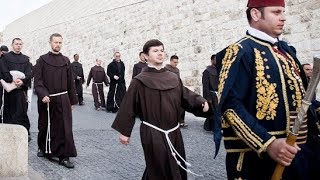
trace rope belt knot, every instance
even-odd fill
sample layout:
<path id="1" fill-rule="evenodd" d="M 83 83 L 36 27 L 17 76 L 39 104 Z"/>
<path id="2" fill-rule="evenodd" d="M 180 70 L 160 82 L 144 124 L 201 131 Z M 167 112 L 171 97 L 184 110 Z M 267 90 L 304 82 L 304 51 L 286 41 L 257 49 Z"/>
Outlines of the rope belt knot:
<path id="1" fill-rule="evenodd" d="M 183 167 L 181 163 L 176 156 L 177 156 L 185 163 L 187 167 L 191 167 L 191 164 L 186 161 L 177 151 L 174 147 L 169 137 L 169 133 L 170 133 L 178 129 L 180 125 L 179 124 L 173 128 L 168 130 L 164 130 L 145 121 L 142 121 L 142 123 L 148 126 L 161 132 L 165 134 L 166 140 L 170 149 L 171 153 L 172 157 L 173 156 L 177 163 L 181 168 L 187 172 L 196 176 L 200 176 L 203 177 L 203 175 L 200 175 L 193 172 L 187 168 Z"/>
<path id="2" fill-rule="evenodd" d="M 47 103 L 48 119 L 47 133 L 46 136 L 46 144 L 45 153 L 47 153 L 51 154 L 51 133 L 50 128 L 51 124 L 50 119 L 50 107 L 49 103 Z M 53 94 L 50 94 L 49 97 L 53 97 L 63 95 L 69 93 L 66 91 L 62 92 Z"/>
<path id="3" fill-rule="evenodd" d="M 99 90 L 98 85 L 103 85 L 102 81 L 101 83 L 94 83 L 96 87 L 97 91 L 98 98 L 98 102 L 100 103 L 101 106 L 101 100 Z"/>

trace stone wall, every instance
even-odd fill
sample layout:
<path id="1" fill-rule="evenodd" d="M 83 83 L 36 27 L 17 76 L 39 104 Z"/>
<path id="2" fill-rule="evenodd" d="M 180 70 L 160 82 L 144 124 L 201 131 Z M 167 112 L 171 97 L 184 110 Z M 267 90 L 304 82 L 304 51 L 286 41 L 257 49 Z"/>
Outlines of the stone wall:
<path id="1" fill-rule="evenodd" d="M 101 58 L 106 64 L 110 62 L 113 52 L 118 51 L 122 52 L 122 59 L 126 66 L 126 79 L 129 84 L 131 77 L 133 64 L 138 61 L 138 54 L 145 42 L 152 38 L 157 38 L 164 42 L 167 58 L 174 54 L 179 55 L 181 75 L 184 84 L 197 92 L 201 92 L 201 73 L 210 62 L 210 56 L 243 36 L 248 25 L 245 16 L 246 0 L 122 0 L 84 0 L 80 1 L 74 0 L 55 0 L 50 3 L 8 25 L 3 34 L 4 42 L 9 44 L 13 37 L 21 37 L 25 43 L 24 52 L 31 57 L 33 63 L 40 55 L 49 51 L 48 39 L 50 34 L 58 32 L 64 36 L 64 46 L 62 52 L 71 58 L 74 53 L 80 53 L 80 59 L 84 66 L 86 77 L 91 66 L 93 66 L 96 58 Z M 320 1 L 316 0 L 290 0 L 287 4 L 287 22 L 285 38 L 297 48 L 299 56 L 302 62 L 311 62 L 313 54 L 320 54 Z"/>

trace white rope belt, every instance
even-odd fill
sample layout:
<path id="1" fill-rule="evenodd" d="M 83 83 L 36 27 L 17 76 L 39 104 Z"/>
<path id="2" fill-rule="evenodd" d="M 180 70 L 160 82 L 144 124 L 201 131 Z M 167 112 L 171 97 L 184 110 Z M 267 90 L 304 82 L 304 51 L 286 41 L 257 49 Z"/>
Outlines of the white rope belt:
<path id="1" fill-rule="evenodd" d="M 114 107 L 120 108 L 119 107 L 116 101 L 116 96 L 118 84 L 117 82 L 116 85 L 113 99 L 114 101 Z"/>
<path id="2" fill-rule="evenodd" d="M 3 87 L 2 89 L 2 95 L 1 100 L 2 98 L 1 112 L 1 121 L 3 125 L 4 116 L 3 111 L 4 113 L 4 91 L 5 91 Z"/>
<path id="3" fill-rule="evenodd" d="M 54 94 L 50 94 L 49 97 L 53 97 L 63 95 L 69 93 L 66 91 L 63 92 Z"/>
<path id="4" fill-rule="evenodd" d="M 100 104 L 101 107 L 101 100 L 99 91 L 98 86 L 98 85 L 102 84 L 100 85 L 103 85 L 102 81 L 101 83 L 94 83 L 96 86 L 98 98 L 98 101 Z"/>
<path id="5" fill-rule="evenodd" d="M 51 154 L 51 136 L 50 125 L 51 127 L 50 118 L 50 107 L 49 103 L 47 103 L 48 119 L 47 133 L 46 138 L 46 144 L 45 153 L 47 153 Z M 53 97 L 63 95 L 69 93 L 66 91 L 63 92 L 54 94 L 50 94 L 49 97 Z"/>
<path id="6" fill-rule="evenodd" d="M 177 151 L 174 147 L 169 137 L 169 133 L 170 133 L 178 129 L 180 125 L 179 124 L 173 128 L 168 130 L 164 130 L 145 121 L 142 121 L 142 123 L 161 132 L 165 134 L 166 140 L 170 149 L 171 153 L 171 154 L 174 158 L 179 166 L 184 170 L 187 172 L 196 176 L 199 176 L 203 177 L 203 175 L 201 175 L 197 174 L 186 168 L 182 166 L 181 162 L 177 159 L 176 155 L 185 163 L 187 167 L 191 167 L 191 164 L 186 161 Z"/>

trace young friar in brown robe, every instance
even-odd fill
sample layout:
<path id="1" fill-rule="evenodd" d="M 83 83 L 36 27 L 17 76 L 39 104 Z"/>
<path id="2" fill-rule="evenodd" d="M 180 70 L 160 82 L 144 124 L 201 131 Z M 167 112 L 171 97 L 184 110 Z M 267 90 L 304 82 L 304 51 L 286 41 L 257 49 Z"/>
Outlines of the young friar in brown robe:
<path id="1" fill-rule="evenodd" d="M 72 113 L 73 105 L 77 104 L 78 100 L 77 99 L 72 69 L 70 64 L 70 60 L 59 52 L 62 45 L 62 35 L 55 33 L 50 36 L 50 43 L 52 50 L 46 54 L 42 55 L 37 61 L 34 77 L 35 84 L 35 88 L 38 98 L 38 114 L 39 112 L 38 127 L 39 131 L 38 138 L 38 143 L 39 149 L 38 156 L 43 157 L 45 152 L 45 156 L 50 158 L 55 157 L 59 157 L 59 164 L 71 169 L 75 166 L 69 159 L 69 157 L 76 157 L 77 155 L 73 137 L 72 126 Z M 49 110 L 49 119 L 48 116 L 48 108 Z"/>
<path id="2" fill-rule="evenodd" d="M 144 45 L 143 49 L 148 65 L 143 71 L 132 80 L 118 113 L 111 127 L 120 132 L 120 143 L 127 145 L 130 141 L 130 137 L 135 121 L 135 117 L 138 116 L 142 122 L 140 129 L 140 133 L 146 164 L 146 168 L 142 178 L 144 180 L 187 180 L 187 173 L 184 169 L 188 163 L 185 163 L 185 151 L 182 136 L 179 125 L 180 111 L 182 106 L 188 111 L 198 115 L 202 115 L 210 109 L 205 99 L 184 87 L 177 75 L 163 68 L 164 54 L 164 45 L 158 40 L 153 39 L 149 41 Z M 167 137 L 162 131 L 169 131 Z M 177 157 L 180 155 L 182 158 Z"/>
<path id="3" fill-rule="evenodd" d="M 104 108 L 106 107 L 105 103 L 105 99 L 103 87 L 103 83 L 107 86 L 109 86 L 109 82 L 104 69 L 101 65 L 102 61 L 100 59 L 96 59 L 96 65 L 93 67 L 91 69 L 88 76 L 87 83 L 87 87 L 89 86 L 91 79 L 93 79 L 92 88 L 92 94 L 94 99 L 94 103 L 95 109 L 99 111 L 102 107 Z"/>

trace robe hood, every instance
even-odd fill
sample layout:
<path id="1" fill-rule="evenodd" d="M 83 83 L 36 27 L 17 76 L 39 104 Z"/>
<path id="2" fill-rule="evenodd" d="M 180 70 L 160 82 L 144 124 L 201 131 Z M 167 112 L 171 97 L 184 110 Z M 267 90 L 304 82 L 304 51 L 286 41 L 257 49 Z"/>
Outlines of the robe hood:
<path id="1" fill-rule="evenodd" d="M 153 89 L 162 90 L 167 90 L 175 88 L 179 85 L 179 81 L 180 81 L 177 75 L 169 71 L 167 71 L 163 68 L 162 68 L 159 70 L 149 67 L 145 67 L 140 74 L 135 77 L 134 78 L 138 80 L 142 83 L 149 88 Z M 161 73 L 160 77 L 159 75 L 155 76 L 155 73 Z"/>

